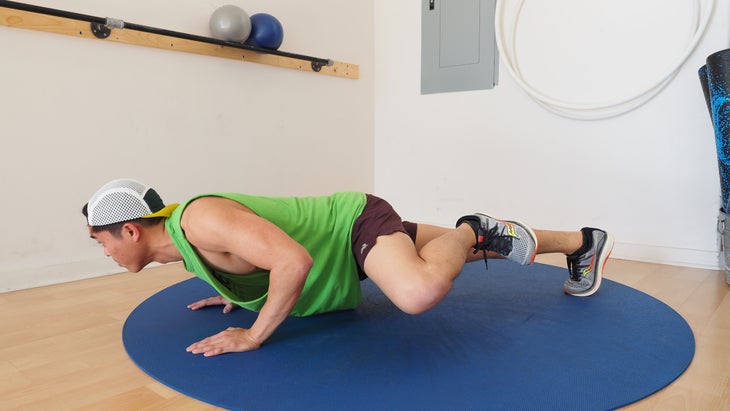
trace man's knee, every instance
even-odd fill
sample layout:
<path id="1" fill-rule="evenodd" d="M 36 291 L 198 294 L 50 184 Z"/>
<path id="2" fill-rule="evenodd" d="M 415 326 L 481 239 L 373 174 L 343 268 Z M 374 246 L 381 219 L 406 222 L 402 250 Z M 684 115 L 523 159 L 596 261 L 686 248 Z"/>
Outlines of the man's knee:
<path id="1" fill-rule="evenodd" d="M 452 285 L 450 281 L 436 280 L 434 281 L 422 281 L 417 284 L 409 284 L 397 292 L 396 295 L 390 296 L 391 301 L 403 312 L 414 315 L 421 314 L 429 310 L 439 303 L 447 295 L 450 290 Z"/>

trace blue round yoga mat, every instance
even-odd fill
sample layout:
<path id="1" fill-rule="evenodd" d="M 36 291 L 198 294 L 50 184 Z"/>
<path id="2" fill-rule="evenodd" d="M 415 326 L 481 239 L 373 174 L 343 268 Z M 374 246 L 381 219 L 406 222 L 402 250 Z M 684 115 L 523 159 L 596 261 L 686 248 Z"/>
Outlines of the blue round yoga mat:
<path id="1" fill-rule="evenodd" d="M 152 296 L 132 311 L 123 328 L 123 341 L 129 355 L 142 370 L 166 385 L 189 396 L 220 407 L 236 410 L 442 410 L 490 409 L 593 410 L 618 408 L 649 396 L 675 380 L 689 366 L 695 350 L 694 335 L 685 320 L 667 305 L 634 289 L 606 279 L 595 297 L 577 298 L 562 294 L 562 283 L 568 274 L 565 269 L 539 264 L 527 268 L 501 260 L 490 260 L 488 272 L 481 262 L 467 264 L 449 296 L 434 309 L 418 317 L 399 312 L 370 281 L 363 282 L 363 305 L 355 310 L 304 318 L 289 318 L 260 350 L 206 358 L 185 352 L 188 345 L 231 326 L 249 327 L 257 315 L 242 309 L 223 315 L 221 306 L 191 312 L 185 305 L 216 294 L 207 284 L 195 278 L 178 283 Z"/>

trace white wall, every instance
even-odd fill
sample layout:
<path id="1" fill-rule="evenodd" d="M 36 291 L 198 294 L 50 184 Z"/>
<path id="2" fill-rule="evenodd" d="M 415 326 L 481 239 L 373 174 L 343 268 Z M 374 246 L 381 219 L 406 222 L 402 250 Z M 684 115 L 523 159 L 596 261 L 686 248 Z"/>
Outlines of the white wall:
<path id="1" fill-rule="evenodd" d="M 708 54 L 729 47 L 730 4 L 719 1 L 709 31 L 674 81 L 650 103 L 621 117 L 598 121 L 579 121 L 562 118 L 543 110 L 523 92 L 505 70 L 500 70 L 500 84 L 493 90 L 420 96 L 420 6 L 418 1 L 375 0 L 376 125 L 375 130 L 375 186 L 378 193 L 391 200 L 405 218 L 449 226 L 462 214 L 478 210 L 506 218 L 519 219 L 539 228 L 574 229 L 590 224 L 611 230 L 617 239 L 614 257 L 671 264 L 716 268 L 718 264 L 718 246 L 715 226 L 719 201 L 719 182 L 713 132 L 696 72 Z M 549 39 L 565 32 L 565 25 L 581 23 L 579 1 L 549 2 L 560 11 L 540 19 L 541 13 L 530 13 L 530 8 L 544 2 L 525 2 L 525 21 L 519 26 L 523 41 L 521 51 L 528 70 L 554 92 L 578 92 L 587 85 L 608 93 L 648 74 L 661 72 L 660 62 L 680 53 L 684 45 L 674 36 L 646 45 L 645 38 L 656 38 L 656 30 L 689 30 L 684 2 L 660 2 L 649 9 L 638 9 L 634 2 L 603 2 L 604 7 L 624 7 L 623 13 L 604 13 L 620 21 L 606 21 L 596 27 L 590 40 L 611 46 L 617 57 L 593 62 L 601 53 L 586 56 L 586 48 L 572 48 L 570 43 L 551 43 Z M 594 63 L 586 85 L 576 85 L 575 65 L 587 63 Z M 645 20 L 629 26 L 620 19 L 638 13 Z M 578 42 L 589 34 L 579 31 L 566 39 Z"/>
<path id="2" fill-rule="evenodd" d="M 181 2 L 177 0 L 142 1 L 80 0 L 33 0 L 34 4 L 105 17 L 113 17 L 134 23 L 205 35 L 210 14 L 221 4 L 234 3 L 252 13 L 267 12 L 280 18 L 286 35 L 281 50 L 327 58 L 360 65 L 360 80 L 351 80 L 217 58 L 105 42 L 0 26 L 0 79 L 0 119 L 3 234 L 0 238 L 0 292 L 119 271 L 112 261 L 103 257 L 101 248 L 88 237 L 80 208 L 100 185 L 113 178 L 134 177 L 155 186 L 166 201 L 175 202 L 199 192 L 225 190 L 274 195 L 327 193 L 338 190 L 373 190 L 373 5 L 366 2 L 280 0 L 276 2 L 254 0 Z"/>
<path id="3" fill-rule="evenodd" d="M 324 0 L 312 2 L 240 0 L 235 3 L 252 12 L 271 12 L 284 22 L 286 36 L 282 50 L 325 57 L 360 65 L 361 79 L 355 81 L 233 61 L 62 36 L 0 26 L 1 59 L 0 122 L 3 234 L 0 238 L 0 292 L 118 271 L 87 235 L 79 209 L 101 183 L 121 176 L 138 178 L 155 185 L 167 201 L 178 201 L 201 191 L 234 190 L 273 195 L 324 193 L 342 189 L 371 190 L 391 200 L 406 218 L 449 226 L 460 214 L 479 210 L 553 229 L 573 229 L 585 224 L 602 226 L 617 234 L 616 257 L 702 267 L 717 266 L 716 214 L 719 190 L 714 139 L 696 73 L 709 53 L 728 47 L 730 5 L 720 1 L 708 33 L 674 82 L 647 106 L 615 119 L 592 122 L 566 120 L 538 108 L 503 70 L 495 90 L 420 96 L 420 13 L 418 1 L 347 2 Z M 205 35 L 208 17 L 220 2 L 73 0 L 35 0 L 35 4 Z M 664 20 L 685 24 L 670 2 L 656 9 L 654 22 Z M 538 67 L 546 57 L 529 43 L 522 55 Z M 533 21 L 521 29 L 533 37 L 554 32 Z M 642 68 L 635 49 L 625 63 Z M 559 60 L 547 60 L 548 65 L 565 64 L 565 46 Z M 545 83 L 577 88 L 568 80 Z M 656 45 L 660 56 L 674 45 Z M 646 34 L 656 27 L 647 21 Z M 561 15 L 579 18 L 569 10 Z"/>

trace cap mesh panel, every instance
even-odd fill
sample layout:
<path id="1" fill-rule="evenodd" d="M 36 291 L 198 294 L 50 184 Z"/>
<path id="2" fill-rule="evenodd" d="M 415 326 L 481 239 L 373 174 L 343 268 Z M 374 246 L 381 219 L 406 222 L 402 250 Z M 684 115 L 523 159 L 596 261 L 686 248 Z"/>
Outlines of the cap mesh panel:
<path id="1" fill-rule="evenodd" d="M 133 180 L 115 180 L 104 185 L 92 198 L 89 202 L 89 225 L 94 226 L 102 226 L 135 219 L 140 218 L 152 212 L 149 207 L 143 199 L 143 195 L 148 189 L 145 185 Z"/>

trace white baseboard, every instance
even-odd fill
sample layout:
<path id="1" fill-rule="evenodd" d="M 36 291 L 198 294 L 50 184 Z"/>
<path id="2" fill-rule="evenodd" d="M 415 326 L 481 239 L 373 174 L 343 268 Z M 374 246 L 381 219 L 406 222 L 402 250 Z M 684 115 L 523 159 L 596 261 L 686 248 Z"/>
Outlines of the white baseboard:
<path id="1" fill-rule="evenodd" d="M 720 263 L 720 252 L 716 251 L 676 248 L 637 244 L 624 243 L 616 242 L 611 256 L 615 258 L 628 260 L 687 267 L 717 270 L 722 269 Z"/>
<path id="2" fill-rule="evenodd" d="M 0 292 L 6 292 L 38 287 L 91 278 L 120 273 L 127 270 L 117 266 L 110 258 L 99 258 L 99 259 L 37 267 L 26 268 L 7 271 L 0 271 L 0 277 L 4 280 L 0 286 Z"/>

